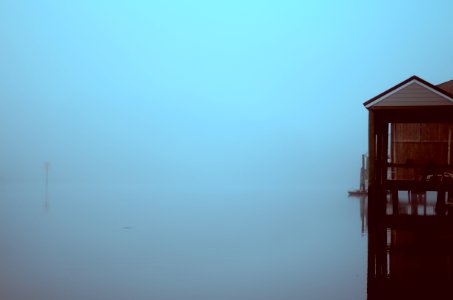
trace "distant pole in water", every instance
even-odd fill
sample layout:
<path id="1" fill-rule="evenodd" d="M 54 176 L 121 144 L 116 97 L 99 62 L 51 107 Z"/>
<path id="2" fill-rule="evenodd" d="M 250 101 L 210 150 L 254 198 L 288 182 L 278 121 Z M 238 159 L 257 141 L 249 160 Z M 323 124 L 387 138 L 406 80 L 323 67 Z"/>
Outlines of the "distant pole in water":
<path id="1" fill-rule="evenodd" d="M 48 199 L 48 172 L 49 174 L 50 163 L 48 162 L 46 162 L 44 166 L 45 168 L 45 202 L 44 204 L 45 208 L 48 208 L 49 204 Z"/>
<path id="2" fill-rule="evenodd" d="M 362 155 L 362 163 L 360 173 L 360 192 L 364 192 L 366 190 L 365 185 L 365 155 Z"/>

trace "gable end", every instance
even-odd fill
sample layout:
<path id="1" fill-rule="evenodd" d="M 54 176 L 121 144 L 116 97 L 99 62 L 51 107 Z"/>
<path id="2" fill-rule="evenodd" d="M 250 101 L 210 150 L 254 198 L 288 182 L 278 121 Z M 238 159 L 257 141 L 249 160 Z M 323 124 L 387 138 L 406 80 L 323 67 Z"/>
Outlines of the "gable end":
<path id="1" fill-rule="evenodd" d="M 363 104 L 368 109 L 375 107 L 377 108 L 392 107 L 409 107 L 432 106 L 449 106 L 453 105 L 453 96 L 446 91 L 416 76 L 413 76 L 390 89 L 369 100 Z"/>

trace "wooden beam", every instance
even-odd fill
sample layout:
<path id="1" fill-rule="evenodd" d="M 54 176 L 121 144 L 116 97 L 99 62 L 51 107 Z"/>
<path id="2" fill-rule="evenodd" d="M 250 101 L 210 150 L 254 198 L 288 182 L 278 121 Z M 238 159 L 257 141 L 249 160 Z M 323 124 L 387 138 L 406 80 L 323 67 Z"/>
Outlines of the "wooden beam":
<path id="1" fill-rule="evenodd" d="M 398 108 L 398 107 L 383 109 L 375 109 L 369 110 L 377 112 L 383 117 L 386 122 L 393 123 L 453 123 L 453 107 L 449 106 L 447 107 L 430 107 Z"/>
<path id="2" fill-rule="evenodd" d="M 384 183 L 384 188 L 387 190 L 403 190 L 428 191 L 435 191 L 453 189 L 453 182 L 437 181 L 427 181 L 405 180 L 386 180 Z"/>
<path id="3" fill-rule="evenodd" d="M 368 175 L 368 183 L 369 189 L 373 189 L 375 185 L 375 170 L 376 148 L 376 144 L 375 123 L 375 113 L 372 109 L 369 112 L 369 127 L 368 140 L 369 138 L 368 145 L 369 164 Z"/>

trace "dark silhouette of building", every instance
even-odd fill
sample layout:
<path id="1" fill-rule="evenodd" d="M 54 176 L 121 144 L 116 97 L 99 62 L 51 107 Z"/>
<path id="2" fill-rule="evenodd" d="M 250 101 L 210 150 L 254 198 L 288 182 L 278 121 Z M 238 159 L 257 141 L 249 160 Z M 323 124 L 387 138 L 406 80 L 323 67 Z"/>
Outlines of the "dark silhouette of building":
<path id="1" fill-rule="evenodd" d="M 453 123 L 453 95 L 449 93 L 453 88 L 453 80 L 436 86 L 416 76 L 415 75 L 364 103 L 369 112 L 369 188 L 379 188 L 398 185 L 398 183 L 390 182 L 395 180 L 424 181 L 428 175 L 439 175 L 446 171 L 451 171 L 452 157 L 452 151 L 451 147 Z M 406 185 L 410 182 L 399 182 Z"/>
<path id="2" fill-rule="evenodd" d="M 436 86 L 415 75 L 364 103 L 369 112 L 369 177 L 367 222 L 368 226 L 368 299 L 453 299 L 453 210 L 450 203 L 453 197 L 452 139 L 453 121 L 453 80 Z"/>

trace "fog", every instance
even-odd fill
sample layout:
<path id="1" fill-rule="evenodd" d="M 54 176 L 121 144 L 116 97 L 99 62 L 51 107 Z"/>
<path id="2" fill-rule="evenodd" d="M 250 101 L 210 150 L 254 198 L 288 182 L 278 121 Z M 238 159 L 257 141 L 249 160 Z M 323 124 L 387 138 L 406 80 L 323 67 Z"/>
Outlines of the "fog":
<path id="1" fill-rule="evenodd" d="M 353 183 L 361 156 L 367 149 L 367 114 L 361 103 L 414 73 L 436 84 L 451 79 L 447 58 L 451 46 L 442 33 L 452 29 L 443 7 L 434 4 L 425 10 L 401 5 L 388 10 L 386 4 L 369 5 L 346 2 L 340 6 L 326 1 L 316 4 L 227 3 L 214 5 L 206 2 L 148 3 L 133 1 L 129 3 L 83 2 L 64 4 L 57 1 L 46 1 L 39 4 L 26 1 L 4 1 L 1 8 L 0 33 L 2 37 L 0 84 L 2 107 L 0 111 L 0 135 L 2 140 L 0 177 L 4 180 L 40 180 L 45 162 L 51 162 L 53 180 L 104 180 L 160 182 L 184 182 L 210 179 L 222 182 L 250 180 L 276 183 L 289 182 L 301 183 L 307 180 L 341 172 Z M 431 44 L 429 51 L 420 46 L 427 41 Z M 422 18 L 416 27 L 410 24 Z M 381 23 L 382 13 L 387 21 Z"/>
<path id="2" fill-rule="evenodd" d="M 0 181 L 3 210 L 1 228 L 3 258 L 0 278 L 7 279 L 9 299 L 64 299 L 96 298 L 121 299 L 136 292 L 136 299 L 182 299 L 185 292 L 195 299 L 286 299 L 306 295 L 335 297 L 322 287 L 325 282 L 340 282 L 340 270 L 351 268 L 352 275 L 344 283 L 345 300 L 364 293 L 365 241 L 361 236 L 357 203 L 346 202 L 346 190 L 357 187 L 362 154 L 367 152 L 367 112 L 362 103 L 415 73 L 434 84 L 453 79 L 452 42 L 445 38 L 452 30 L 450 2 L 435 1 L 427 7 L 412 3 L 381 2 L 372 4 L 351 1 L 273 2 L 143 1 L 17 1 L 0 2 L 0 144 Z M 74 278 L 61 278 L 67 267 Z M 53 279 L 60 284 L 48 294 Z M 45 164 L 50 163 L 47 188 Z M 271 276 L 273 269 L 282 276 L 277 280 Z M 24 285 L 34 292 L 20 292 Z M 200 274 L 194 266 L 206 266 Z M 305 269 L 312 257 L 316 263 Z M 239 283 L 249 277 L 249 285 Z M 90 279 L 101 287 L 90 286 Z"/>

